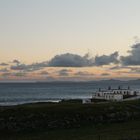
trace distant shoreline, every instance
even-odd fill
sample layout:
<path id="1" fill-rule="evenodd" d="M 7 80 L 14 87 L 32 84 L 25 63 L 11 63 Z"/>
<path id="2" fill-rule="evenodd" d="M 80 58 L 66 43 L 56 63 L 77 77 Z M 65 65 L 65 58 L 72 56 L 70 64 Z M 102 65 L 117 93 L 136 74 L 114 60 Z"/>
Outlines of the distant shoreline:
<path id="1" fill-rule="evenodd" d="M 84 80 L 80 81 L 54 81 L 56 80 L 52 81 L 0 81 L 0 84 L 13 84 L 11 83 L 19 84 L 23 84 L 30 83 L 28 84 L 32 83 L 30 84 L 37 83 L 102 83 L 102 82 L 106 83 L 107 82 L 108 83 L 109 82 L 113 83 L 111 82 L 115 83 L 118 82 L 127 83 L 131 82 L 129 83 L 140 83 L 140 79 L 133 79 L 129 80 L 131 79 L 125 79 L 127 80 L 123 79 L 119 80 L 121 79 L 104 79 L 102 80 L 96 80 L 82 81 Z"/>

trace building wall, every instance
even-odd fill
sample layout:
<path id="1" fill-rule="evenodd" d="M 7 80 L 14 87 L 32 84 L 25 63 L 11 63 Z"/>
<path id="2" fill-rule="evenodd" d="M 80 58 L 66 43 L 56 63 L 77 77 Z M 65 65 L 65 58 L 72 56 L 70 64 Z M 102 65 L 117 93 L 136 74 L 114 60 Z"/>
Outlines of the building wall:
<path id="1" fill-rule="evenodd" d="M 112 100 L 114 100 L 118 101 L 123 99 L 123 94 L 116 94 L 118 93 L 114 94 L 113 92 L 100 92 L 96 93 L 94 96 L 93 94 L 93 98 L 98 99 Z"/>
<path id="2" fill-rule="evenodd" d="M 128 95 L 134 95 L 135 93 L 135 91 L 129 90 L 113 90 L 113 92 L 117 94 Z"/>
<path id="3" fill-rule="evenodd" d="M 123 100 L 123 95 L 114 95 L 114 100 L 118 101 Z"/>
<path id="4" fill-rule="evenodd" d="M 133 91 L 129 89 L 111 89 L 106 91 L 102 91 L 96 92 L 93 96 L 93 98 L 98 99 L 112 100 L 117 101 L 123 100 L 123 96 L 126 95 L 134 95 L 138 93 L 135 91 Z"/>

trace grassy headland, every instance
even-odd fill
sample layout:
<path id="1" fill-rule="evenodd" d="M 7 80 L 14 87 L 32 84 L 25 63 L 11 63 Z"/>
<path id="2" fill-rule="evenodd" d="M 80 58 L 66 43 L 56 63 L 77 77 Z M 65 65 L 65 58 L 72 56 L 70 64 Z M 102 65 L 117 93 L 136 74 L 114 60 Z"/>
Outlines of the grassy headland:
<path id="1" fill-rule="evenodd" d="M 84 105 L 80 103 L 73 102 L 51 103 L 41 103 L 21 105 L 17 106 L 5 107 L 0 107 L 0 139 L 9 140 L 40 140 L 44 139 L 51 140 L 88 140 L 99 139 L 103 140 L 107 139 L 112 140 L 132 138 L 140 138 L 140 100 L 135 100 L 137 101 L 117 102 L 94 104 L 86 104 Z"/>

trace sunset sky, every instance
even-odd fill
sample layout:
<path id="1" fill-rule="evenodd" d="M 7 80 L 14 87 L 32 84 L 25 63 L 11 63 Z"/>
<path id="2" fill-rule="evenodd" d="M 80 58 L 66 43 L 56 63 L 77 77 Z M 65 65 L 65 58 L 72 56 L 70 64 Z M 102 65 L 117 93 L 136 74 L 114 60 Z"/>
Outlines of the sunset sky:
<path id="1" fill-rule="evenodd" d="M 140 15 L 139 17 L 140 9 L 140 0 L 65 0 L 0 0 L 0 81 L 36 81 L 72 80 L 76 81 L 106 79 L 114 78 L 115 79 L 123 79 L 123 80 L 140 78 Z"/>

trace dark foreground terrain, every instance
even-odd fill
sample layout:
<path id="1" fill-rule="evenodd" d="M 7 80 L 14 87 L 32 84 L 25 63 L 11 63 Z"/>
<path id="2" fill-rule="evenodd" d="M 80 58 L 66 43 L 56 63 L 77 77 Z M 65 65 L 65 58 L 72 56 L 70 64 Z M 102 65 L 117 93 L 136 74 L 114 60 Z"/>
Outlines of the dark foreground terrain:
<path id="1" fill-rule="evenodd" d="M 133 101 L 113 103 L 106 103 L 83 105 L 80 103 L 73 102 L 69 103 L 70 102 L 65 102 L 57 104 L 51 103 L 43 103 L 23 105 L 10 107 L 0 107 L 0 140 L 59 140 L 140 140 L 140 100 L 136 100 L 138 101 Z"/>

